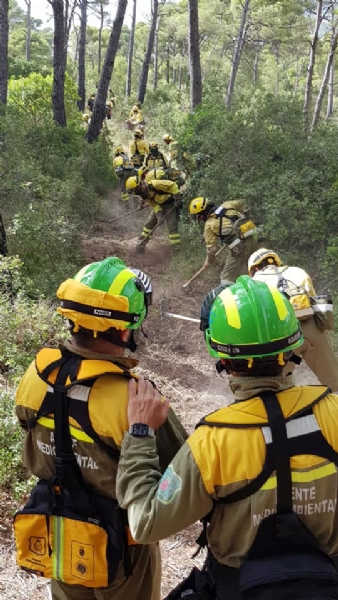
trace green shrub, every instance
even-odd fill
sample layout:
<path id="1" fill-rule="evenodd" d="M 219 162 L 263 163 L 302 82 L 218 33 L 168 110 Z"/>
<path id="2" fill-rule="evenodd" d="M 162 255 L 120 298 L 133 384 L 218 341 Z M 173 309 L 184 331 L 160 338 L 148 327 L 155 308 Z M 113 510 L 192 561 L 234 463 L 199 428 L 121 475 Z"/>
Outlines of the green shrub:
<path id="1" fill-rule="evenodd" d="M 0 279 L 2 283 L 2 292 L 0 296 L 0 330 L 7 333 L 0 336 L 0 373 L 9 381 L 18 380 L 24 373 L 40 348 L 47 345 L 56 347 L 67 335 L 63 319 L 56 313 L 56 306 L 48 300 L 41 298 L 37 301 L 27 296 L 27 288 L 30 292 L 31 286 L 30 281 L 23 277 L 22 264 L 17 257 L 0 259 Z"/>

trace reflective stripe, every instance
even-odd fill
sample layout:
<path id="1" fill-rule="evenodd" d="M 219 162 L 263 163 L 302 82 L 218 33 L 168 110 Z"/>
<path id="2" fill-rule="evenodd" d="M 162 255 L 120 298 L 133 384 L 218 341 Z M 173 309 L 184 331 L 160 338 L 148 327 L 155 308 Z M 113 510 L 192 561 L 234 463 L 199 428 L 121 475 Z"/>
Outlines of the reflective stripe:
<path id="1" fill-rule="evenodd" d="M 53 542 L 52 565 L 52 570 L 53 574 L 51 578 L 63 581 L 63 550 L 64 542 L 63 537 L 64 530 L 62 517 L 52 516 L 53 530 Z"/>
<path id="2" fill-rule="evenodd" d="M 241 324 L 239 312 L 236 303 L 235 297 L 230 288 L 227 288 L 221 292 L 218 297 L 222 300 L 224 307 L 226 315 L 227 320 L 229 325 L 234 328 L 239 329 L 241 328 Z"/>
<path id="3" fill-rule="evenodd" d="M 93 439 L 88 436 L 85 432 L 76 428 L 72 426 L 69 427 L 69 428 L 71 436 L 76 439 L 82 441 L 89 443 L 94 443 Z M 48 428 L 49 429 L 54 430 L 54 419 L 46 417 L 41 417 L 38 419 L 38 423 L 44 427 Z"/>
<path id="4" fill-rule="evenodd" d="M 320 431 L 320 428 L 316 419 L 315 415 L 310 415 L 306 416 L 297 418 L 299 419 L 292 420 L 286 423 L 287 438 L 292 438 L 311 433 L 316 431 Z M 270 427 L 262 427 L 262 431 L 266 444 L 272 443 L 271 431 Z"/>
<path id="5" fill-rule="evenodd" d="M 87 386 L 77 384 L 73 386 L 68 390 L 67 391 L 67 397 L 75 399 L 81 401 L 88 402 L 88 400 L 91 388 Z M 47 389 L 48 392 L 53 394 L 54 393 L 54 389 L 49 385 L 48 384 Z"/>
<path id="6" fill-rule="evenodd" d="M 298 471 L 291 471 L 292 483 L 309 483 L 316 480 L 321 479 L 333 474 L 337 474 L 337 468 L 333 463 L 329 463 L 329 464 L 306 471 L 302 472 Z M 277 488 L 277 480 L 276 476 L 271 476 L 267 481 L 259 490 L 269 490 Z"/>
<path id="7" fill-rule="evenodd" d="M 333 304 L 314 304 L 312 307 L 314 312 L 333 312 Z"/>
<path id="8" fill-rule="evenodd" d="M 288 316 L 288 313 L 287 308 L 285 304 L 283 295 L 279 292 L 277 288 L 271 287 L 268 285 L 270 291 L 276 307 L 279 319 L 282 321 Z"/>
<path id="9" fill-rule="evenodd" d="M 91 388 L 83 385 L 77 384 L 79 385 L 75 385 L 67 391 L 67 396 L 74 399 L 85 402 L 88 402 L 89 395 L 91 390 Z"/>
<path id="10" fill-rule="evenodd" d="M 179 239 L 170 239 L 170 244 L 173 245 L 181 244 L 181 240 Z"/>
<path id="11" fill-rule="evenodd" d="M 116 296 L 121 295 L 121 293 L 125 285 L 131 278 L 135 278 L 135 274 L 131 270 L 127 269 L 125 269 L 119 273 L 112 283 L 110 287 L 107 292 L 108 294 L 113 296 L 118 295 Z"/>
<path id="12" fill-rule="evenodd" d="M 242 237 L 245 238 L 250 236 L 254 234 L 255 232 L 256 234 L 257 229 L 256 227 L 244 233 L 242 233 Z"/>
<path id="13" fill-rule="evenodd" d="M 240 244 L 241 240 L 238 238 L 237 238 L 227 246 L 231 249 L 233 248 L 239 244 Z"/>

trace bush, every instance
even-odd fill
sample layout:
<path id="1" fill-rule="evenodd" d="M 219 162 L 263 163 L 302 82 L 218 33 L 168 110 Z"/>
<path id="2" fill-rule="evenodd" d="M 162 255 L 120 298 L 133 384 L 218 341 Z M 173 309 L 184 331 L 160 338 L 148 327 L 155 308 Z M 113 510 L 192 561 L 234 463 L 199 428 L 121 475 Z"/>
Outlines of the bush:
<path id="1" fill-rule="evenodd" d="M 0 336 L 0 374 L 6 377 L 7 381 L 18 381 L 34 358 L 39 349 L 46 345 L 55 347 L 68 335 L 63 321 L 56 311 L 56 306 L 49 301 L 42 298 L 36 301 L 27 296 L 27 292 L 31 287 L 30 282 L 23 278 L 22 265 L 18 258 L 0 258 L 0 279 L 2 283 L 2 292 L 0 296 L 0 331 L 6 331 L 6 335 Z"/>

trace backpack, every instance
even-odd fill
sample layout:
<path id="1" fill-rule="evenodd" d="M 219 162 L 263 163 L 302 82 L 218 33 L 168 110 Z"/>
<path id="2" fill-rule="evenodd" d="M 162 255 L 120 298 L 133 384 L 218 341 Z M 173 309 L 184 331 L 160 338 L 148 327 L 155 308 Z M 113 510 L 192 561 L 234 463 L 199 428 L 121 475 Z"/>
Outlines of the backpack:
<path id="1" fill-rule="evenodd" d="M 277 482 L 277 508 L 275 514 L 271 514 L 261 521 L 254 541 L 245 560 L 238 571 L 217 563 L 214 569 L 215 558 L 208 561 L 208 568 L 215 581 L 216 591 L 213 597 L 222 600 L 228 599 L 228 595 L 225 591 L 227 578 L 235 577 L 235 597 L 244 600 L 330 600 L 338 598 L 338 573 L 334 561 L 322 551 L 317 541 L 293 511 L 292 483 L 290 465 L 290 457 L 302 454 L 308 454 L 323 457 L 338 466 L 338 454 L 328 443 L 322 434 L 313 414 L 312 407 L 326 396 L 331 390 L 327 389 L 313 403 L 285 420 L 277 396 L 271 392 L 265 392 L 260 395 L 268 415 L 268 424 L 262 428 L 266 444 L 266 454 L 264 466 L 260 474 L 248 484 L 225 497 L 217 499 L 216 503 L 229 504 L 245 499 L 258 492 L 275 471 Z M 212 512 L 203 521 L 204 528 L 198 540 L 200 547 L 207 545 L 206 533 L 207 523 L 211 521 Z M 220 427 L 227 427 L 226 423 L 211 423 L 203 419 L 197 426 L 204 425 Z"/>
<path id="2" fill-rule="evenodd" d="M 127 513 L 119 508 L 117 501 L 97 494 L 85 487 L 80 469 L 73 450 L 69 426 L 69 398 L 67 391 L 71 394 L 72 387 L 78 384 L 76 377 L 82 358 L 66 351 L 59 359 L 48 365 L 40 376 L 44 381 L 54 370 L 59 369 L 55 384 L 48 389 L 44 400 L 36 416 L 27 423 L 28 429 L 33 428 L 39 419 L 45 415 L 54 414 L 55 470 L 52 476 L 47 480 L 40 480 L 32 491 L 28 503 L 14 515 L 14 528 L 18 565 L 26 571 L 41 576 L 56 579 L 70 585 L 78 584 L 90 588 L 106 587 L 114 581 L 118 567 L 123 559 L 125 576 L 130 575 L 132 571 L 128 548 Z M 84 402 L 79 400 L 75 402 L 76 419 L 82 428 L 112 459 L 119 460 L 119 451 L 105 444 L 92 428 L 87 407 L 84 416 L 80 417 Z M 126 371 L 125 376 L 131 377 Z"/>
<path id="3" fill-rule="evenodd" d="M 277 289 L 286 295 L 294 310 L 297 317 L 300 321 L 305 320 L 314 314 L 314 311 L 310 295 L 303 286 L 299 286 L 289 280 L 282 274 L 284 270 L 289 269 L 286 265 L 285 267 L 278 267 L 278 272 L 276 268 L 276 274 L 278 278 Z"/>

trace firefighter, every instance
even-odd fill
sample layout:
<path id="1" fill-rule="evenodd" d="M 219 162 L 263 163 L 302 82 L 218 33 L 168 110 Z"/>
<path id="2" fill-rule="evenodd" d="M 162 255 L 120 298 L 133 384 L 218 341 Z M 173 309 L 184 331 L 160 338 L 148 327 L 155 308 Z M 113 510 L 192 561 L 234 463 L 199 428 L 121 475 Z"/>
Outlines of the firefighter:
<path id="1" fill-rule="evenodd" d="M 159 151 L 159 147 L 157 142 L 154 141 L 149 143 L 149 153 L 146 158 L 145 165 L 151 169 L 160 168 L 165 169 L 168 165 L 167 161 L 163 154 Z"/>
<path id="2" fill-rule="evenodd" d="M 278 254 L 272 250 L 264 248 L 260 248 L 249 257 L 248 264 L 248 270 L 251 277 L 255 280 L 263 281 L 271 286 L 275 287 L 286 294 L 294 308 L 297 317 L 300 321 L 304 339 L 303 343 L 295 353 L 302 358 L 321 383 L 330 387 L 333 391 L 338 392 L 338 363 L 328 331 L 333 329 L 333 306 L 330 298 L 317 295 L 310 277 L 307 272 L 298 267 L 284 265 Z M 296 364 L 292 362 L 285 366 L 285 372 L 291 372 Z"/>
<path id="3" fill-rule="evenodd" d="M 256 228 L 253 222 L 248 218 L 244 201 L 227 201 L 217 207 L 205 197 L 197 197 L 190 202 L 189 208 L 189 212 L 192 216 L 205 223 L 204 230 L 204 238 L 207 252 L 204 267 L 207 268 L 213 264 L 217 250 L 218 242 L 227 246 L 224 251 L 226 255 L 224 266 L 220 276 L 221 284 L 230 281 L 236 281 L 237 277 L 247 273 L 247 263 L 249 256 L 257 249 L 256 232 Z"/>
<path id="4" fill-rule="evenodd" d="M 136 172 L 136 174 L 138 170 L 145 162 L 146 157 L 149 153 L 149 147 L 147 143 L 143 139 L 143 132 L 139 129 L 135 129 L 134 134 L 134 138 L 130 144 L 130 154 L 133 165 Z"/>
<path id="5" fill-rule="evenodd" d="M 73 277 L 60 284 L 57 295 L 61 303 L 58 311 L 69 323 L 71 338 L 59 349 L 44 348 L 38 354 L 19 384 L 16 397 L 16 413 L 21 425 L 26 431 L 23 454 L 23 461 L 28 470 L 41 479 L 51 478 L 57 466 L 55 462 L 54 413 L 50 404 L 46 414 L 33 424 L 34 419 L 44 402 L 48 404 L 58 370 L 64 369 L 67 361 L 77 362 L 71 376 L 72 382 L 79 380 L 69 393 L 68 411 L 73 446 L 86 491 L 101 508 L 100 519 L 109 523 L 110 515 L 104 513 L 117 502 L 115 485 L 119 454 L 127 418 L 128 380 L 139 362 L 126 353 L 136 351 L 135 331 L 139 330 L 147 314 L 151 301 L 152 287 L 148 277 L 142 271 L 129 269 L 118 257 L 109 257 L 85 266 Z M 96 549 L 102 561 L 102 549 L 95 547 L 95 538 L 91 547 L 82 550 L 77 556 L 79 542 L 61 534 L 62 554 L 75 555 L 72 573 L 76 571 L 79 560 L 85 565 L 79 576 L 79 585 L 64 583 L 66 567 L 61 569 L 62 555 L 52 554 L 55 565 L 55 576 L 52 575 L 52 600 L 126 600 L 160 600 L 160 556 L 158 543 L 143 546 L 134 542 L 126 528 L 125 555 L 130 560 L 129 575 L 125 570 L 126 562 L 121 561 L 114 581 L 106 587 L 95 587 L 95 577 L 100 573 L 99 564 L 92 565 L 91 557 Z M 161 466 L 163 471 L 188 436 L 172 410 L 157 436 Z M 33 554 L 32 571 L 42 556 Z M 81 576 L 84 580 L 88 573 L 88 586 L 81 585 Z M 54 533 L 53 548 L 57 547 L 57 537 Z M 66 498 L 70 502 L 72 486 Z M 46 511 L 56 508 L 43 506 Z"/>
<path id="6" fill-rule="evenodd" d="M 151 206 L 152 210 L 142 230 L 136 250 L 140 253 L 144 252 L 147 243 L 154 228 L 166 222 L 170 244 L 173 249 L 177 250 L 181 242 L 180 235 L 178 231 L 179 219 L 179 213 L 182 201 L 178 186 L 175 182 L 163 179 L 159 180 L 155 179 L 147 182 L 138 178 L 138 175 L 128 179 L 126 183 L 126 189 L 131 193 L 140 197 L 143 205 L 147 204 Z"/>
<path id="7" fill-rule="evenodd" d="M 125 152 L 123 146 L 117 146 L 114 152 L 113 164 L 116 174 L 119 179 L 119 188 L 121 193 L 121 197 L 123 201 L 129 201 L 129 195 L 126 189 L 126 183 L 127 179 L 131 176 L 134 170 L 134 166 L 128 156 Z"/>
<path id="8" fill-rule="evenodd" d="M 131 533 L 140 543 L 151 543 L 175 534 L 202 518 L 205 526 L 198 543 L 207 547 L 206 563 L 200 572 L 195 566 L 189 577 L 170 593 L 167 599 L 192 598 L 273 600 L 320 598 L 333 600 L 338 597 L 338 533 L 336 525 L 338 517 L 337 497 L 338 491 L 338 396 L 324 385 L 295 387 L 292 375 L 282 376 L 283 366 L 303 341 L 299 323 L 287 298 L 276 289 L 245 275 L 220 293 L 212 303 L 205 336 L 208 353 L 220 362 L 234 396 L 233 402 L 204 417 L 163 474 L 159 471 L 156 445 L 152 436 L 166 417 L 169 404 L 144 380 L 129 383 L 128 430 L 123 441 L 117 479 L 118 502 L 128 511 Z"/>

